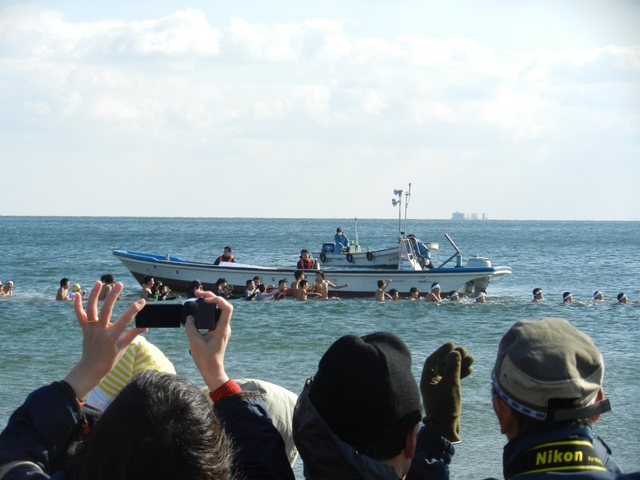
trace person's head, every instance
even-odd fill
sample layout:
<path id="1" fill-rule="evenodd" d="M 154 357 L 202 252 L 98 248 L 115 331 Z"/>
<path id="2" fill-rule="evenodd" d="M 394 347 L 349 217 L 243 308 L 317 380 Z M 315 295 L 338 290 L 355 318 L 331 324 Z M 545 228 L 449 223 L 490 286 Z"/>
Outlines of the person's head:
<path id="1" fill-rule="evenodd" d="M 101 277 L 101 282 L 105 285 L 110 285 L 116 283 L 112 274 L 106 274 Z"/>
<path id="2" fill-rule="evenodd" d="M 9 280 L 5 282 L 3 290 L 5 293 L 11 291 L 14 285 L 13 281 Z M 1 281 L 0 284 L 1 286 Z"/>
<path id="3" fill-rule="evenodd" d="M 286 290 L 287 286 L 287 280 L 285 279 L 281 279 L 278 283 L 278 290 L 282 291 Z"/>
<path id="4" fill-rule="evenodd" d="M 397 289 L 393 288 L 388 292 L 391 297 L 392 300 L 398 300 L 399 298 L 399 292 Z"/>
<path id="5" fill-rule="evenodd" d="M 296 270 L 294 273 L 294 278 L 297 280 L 304 279 L 305 275 L 303 270 Z"/>
<path id="6" fill-rule="evenodd" d="M 341 227 L 338 227 L 336 231 L 336 234 L 341 235 L 343 234 L 343 229 L 342 231 Z"/>
<path id="7" fill-rule="evenodd" d="M 449 293 L 446 298 L 450 301 L 459 301 L 460 299 L 460 297 L 457 291 L 453 291 Z"/>
<path id="8" fill-rule="evenodd" d="M 308 281 L 305 279 L 303 279 L 299 281 L 299 288 L 306 290 L 308 286 Z"/>
<path id="9" fill-rule="evenodd" d="M 223 250 L 224 257 L 225 256 L 230 256 L 232 252 L 232 250 L 230 246 L 225 246 Z"/>
<path id="10" fill-rule="evenodd" d="M 196 296 L 194 292 L 203 290 L 202 283 L 198 280 L 197 279 L 190 282 L 187 287 L 187 298 L 195 298 Z"/>
<path id="11" fill-rule="evenodd" d="M 74 283 L 72 287 L 72 292 L 77 292 L 81 291 L 81 285 L 77 283 Z"/>
<path id="12" fill-rule="evenodd" d="M 324 271 L 320 270 L 319 269 L 316 273 L 316 281 L 321 281 L 325 279 L 325 275 Z"/>
<path id="13" fill-rule="evenodd" d="M 541 288 L 534 288 L 532 292 L 534 302 L 535 301 L 543 299 L 543 293 Z"/>
<path id="14" fill-rule="evenodd" d="M 308 389 L 309 398 L 323 420 L 336 435 L 361 453 L 380 461 L 391 460 L 404 452 L 409 436 L 414 435 L 421 418 L 420 408 L 421 400 L 419 391 L 411 369 L 411 354 L 402 340 L 390 333 L 380 332 L 363 336 L 347 335 L 337 340 L 325 353 L 319 363 L 318 370 Z"/>
<path id="15" fill-rule="evenodd" d="M 147 275 L 143 277 L 143 286 L 149 287 L 153 286 L 154 282 L 154 280 L 153 276 L 151 276 Z"/>
<path id="16" fill-rule="evenodd" d="M 68 288 L 70 284 L 70 283 L 69 279 L 65 277 L 60 280 L 60 286 L 64 288 Z"/>
<path id="17" fill-rule="evenodd" d="M 410 292 L 409 290 L 410 296 L 410 298 L 415 299 L 417 299 L 419 296 L 419 291 L 417 287 L 411 287 Z"/>
<path id="18" fill-rule="evenodd" d="M 87 442 L 82 467 L 82 477 L 103 480 L 135 478 L 173 479 L 177 478 L 210 479 L 229 479 L 232 459 L 231 446 L 208 400 L 195 385 L 179 376 L 154 370 L 146 370 L 136 376 L 114 399 L 94 427 Z"/>
<path id="19" fill-rule="evenodd" d="M 263 284 L 261 284 L 257 286 L 257 288 L 260 293 L 264 293 L 266 290 L 266 286 Z"/>
<path id="20" fill-rule="evenodd" d="M 262 282 L 261 277 L 259 276 L 255 276 L 253 279 L 254 284 L 257 286 L 261 284 Z"/>
<path id="21" fill-rule="evenodd" d="M 436 282 L 434 284 L 433 282 L 430 288 L 430 293 L 439 294 L 441 290 L 441 289 L 440 285 Z"/>
<path id="22" fill-rule="evenodd" d="M 378 280 L 377 283 L 378 288 L 382 288 L 385 287 L 386 283 L 385 284 L 384 280 Z"/>
<path id="23" fill-rule="evenodd" d="M 253 279 L 250 279 L 246 281 L 246 287 L 250 289 L 254 289 L 256 287 L 255 282 Z"/>
<path id="24" fill-rule="evenodd" d="M 493 405 L 503 433 L 510 439 L 519 434 L 545 427 L 563 426 L 576 422 L 589 422 L 610 409 L 609 401 L 605 399 L 602 388 L 604 365 L 602 356 L 590 337 L 573 326 L 565 318 L 547 317 L 532 321 L 517 321 L 501 340 L 492 376 L 493 392 Z"/>
<path id="25" fill-rule="evenodd" d="M 302 259 L 306 259 L 309 258 L 309 253 L 307 249 L 302 249 L 301 252 L 300 256 Z"/>
<path id="26" fill-rule="evenodd" d="M 486 301 L 486 293 L 484 290 L 480 290 L 478 294 L 474 299 L 474 302 L 477 303 L 485 303 Z"/>
<path id="27" fill-rule="evenodd" d="M 571 292 L 564 292 L 562 296 L 562 301 L 565 303 L 572 303 L 572 296 Z"/>
<path id="28" fill-rule="evenodd" d="M 223 288 L 227 283 L 227 282 L 226 278 L 219 278 L 216 282 L 216 286 L 218 287 L 222 286 Z"/>
<path id="29" fill-rule="evenodd" d="M 605 300 L 602 292 L 600 291 L 595 291 L 593 295 L 593 299 L 597 301 Z"/>
<path id="30" fill-rule="evenodd" d="M 628 300 L 626 294 L 621 292 L 617 296 L 617 303 L 622 304 L 626 304 Z"/>

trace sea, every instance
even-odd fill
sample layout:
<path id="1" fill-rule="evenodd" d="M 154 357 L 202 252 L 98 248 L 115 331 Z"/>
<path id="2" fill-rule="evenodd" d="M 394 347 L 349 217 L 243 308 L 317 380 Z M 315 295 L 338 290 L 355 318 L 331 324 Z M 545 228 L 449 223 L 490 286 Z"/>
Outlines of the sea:
<path id="1" fill-rule="evenodd" d="M 413 354 L 413 373 L 418 381 L 425 358 L 447 340 L 466 347 L 475 358 L 474 373 L 462 382 L 463 406 L 460 443 L 450 468 L 452 479 L 501 478 L 502 449 L 505 443 L 491 407 L 490 376 L 500 338 L 516 320 L 555 316 L 563 317 L 592 337 L 602 352 L 606 367 L 604 389 L 613 407 L 594 426 L 611 448 L 620 467 L 627 472 L 640 469 L 640 222 L 408 220 L 407 224 L 389 219 L 335 219 L 43 217 L 0 216 L 0 280 L 14 280 L 14 296 L 0 298 L 0 428 L 4 428 L 9 417 L 33 389 L 64 377 L 81 355 L 81 335 L 71 303 L 54 301 L 60 278 L 65 277 L 87 289 L 104 274 L 110 273 L 126 287 L 116 307 L 115 316 L 139 297 L 140 287 L 122 264 L 112 254 L 113 248 L 175 256 L 191 261 L 214 261 L 229 244 L 238 262 L 263 265 L 294 266 L 303 247 L 317 252 L 324 241 L 332 241 L 336 228 L 341 226 L 353 241 L 357 224 L 358 242 L 365 248 L 384 248 L 395 245 L 399 228 L 440 246 L 433 259 L 438 266 L 455 252 L 443 234 L 447 233 L 463 253 L 463 262 L 477 254 L 489 258 L 493 265 L 511 266 L 513 273 L 490 284 L 486 304 L 464 302 L 434 304 L 404 301 L 378 303 L 371 299 L 258 302 L 235 301 L 231 340 L 226 355 L 226 370 L 231 377 L 264 379 L 299 394 L 306 379 L 314 374 L 322 354 L 340 335 L 392 331 L 406 342 Z M 177 372 L 200 386 L 204 385 L 189 355 L 185 333 L 179 329 L 158 329 L 147 332 L 146 338 L 160 348 L 174 364 Z M 532 289 L 543 288 L 544 302 L 532 303 Z M 631 302 L 625 306 L 615 303 L 617 293 L 625 292 Z M 562 304 L 561 297 L 566 290 L 573 293 L 573 304 Z M 604 302 L 593 302 L 592 295 L 598 289 L 605 294 Z M 303 478 L 300 460 L 294 467 L 298 478 Z M 361 402 L 376 392 L 362 392 Z"/>

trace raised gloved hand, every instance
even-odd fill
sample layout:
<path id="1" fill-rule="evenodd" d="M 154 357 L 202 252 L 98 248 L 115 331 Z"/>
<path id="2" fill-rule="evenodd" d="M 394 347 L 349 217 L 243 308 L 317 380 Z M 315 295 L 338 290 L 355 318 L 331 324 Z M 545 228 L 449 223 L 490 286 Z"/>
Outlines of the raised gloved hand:
<path id="1" fill-rule="evenodd" d="M 452 342 L 447 342 L 439 348 L 426 359 L 421 376 L 420 389 L 426 413 L 423 423 L 433 430 L 453 443 L 460 443 L 460 421 L 462 397 L 461 398 L 460 380 L 471 374 L 474 358 L 468 355 L 465 347 L 455 347 Z"/>

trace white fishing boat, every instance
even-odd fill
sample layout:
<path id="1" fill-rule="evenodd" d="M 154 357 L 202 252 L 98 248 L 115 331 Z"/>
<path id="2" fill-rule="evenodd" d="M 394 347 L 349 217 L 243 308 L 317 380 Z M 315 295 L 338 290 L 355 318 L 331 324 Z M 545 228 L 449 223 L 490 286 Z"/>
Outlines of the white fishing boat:
<path id="1" fill-rule="evenodd" d="M 445 235 L 457 252 L 437 268 L 422 269 L 407 238 L 401 239 L 399 249 L 399 261 L 394 269 L 328 269 L 324 271 L 326 280 L 335 284 L 350 284 L 339 290 L 331 291 L 331 296 L 342 297 L 373 297 L 379 280 L 392 281 L 390 288 L 395 288 L 405 297 L 413 286 L 424 292 L 428 291 L 433 283 L 439 283 L 443 292 L 456 291 L 464 295 L 472 295 L 477 291 L 486 290 L 493 279 L 511 274 L 511 268 L 504 266 L 493 267 L 488 259 L 481 257 L 471 258 L 462 266 L 462 255 L 451 239 Z M 277 285 L 279 280 L 286 279 L 289 285 L 294 279 L 295 268 L 282 268 L 223 262 L 219 265 L 185 260 L 174 256 L 114 250 L 113 255 L 120 260 L 141 285 L 144 277 L 148 275 L 161 281 L 175 291 L 185 291 L 189 283 L 196 279 L 200 280 L 206 290 L 212 290 L 218 278 L 224 277 L 237 295 L 243 293 L 247 280 L 259 275 L 264 283 Z M 306 274 L 313 280 L 314 270 L 305 270 Z M 455 259 L 455 267 L 444 266 Z"/>

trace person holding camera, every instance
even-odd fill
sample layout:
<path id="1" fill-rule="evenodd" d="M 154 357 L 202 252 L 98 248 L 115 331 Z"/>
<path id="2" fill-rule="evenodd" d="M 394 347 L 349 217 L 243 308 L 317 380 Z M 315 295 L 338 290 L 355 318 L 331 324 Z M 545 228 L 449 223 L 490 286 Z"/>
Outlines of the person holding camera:
<path id="1" fill-rule="evenodd" d="M 83 338 L 82 357 L 63 380 L 35 390 L 12 415 L 5 429 L 0 435 L 0 478 L 22 479 L 33 478 L 150 479 L 196 478 L 201 479 L 227 479 L 237 475 L 247 478 L 293 479 L 283 440 L 271 422 L 258 392 L 241 392 L 239 386 L 226 375 L 223 357 L 231 334 L 230 324 L 233 308 L 227 301 L 209 292 L 197 292 L 198 296 L 219 308 L 220 314 L 216 328 L 203 334 L 195 326 L 193 317 L 187 317 L 185 327 L 191 355 L 209 390 L 214 407 L 194 384 L 179 376 L 149 369 L 137 375 L 122 389 L 86 435 L 86 418 L 80 401 L 110 372 L 128 346 L 145 328 L 126 329 L 133 318 L 145 305 L 144 299 L 138 300 L 112 323 L 111 318 L 114 303 L 124 287 L 117 282 L 98 310 L 98 298 L 103 284 L 97 282 L 90 293 L 86 312 L 78 295 L 73 301 Z M 70 455 L 70 443 L 77 455 Z"/>

